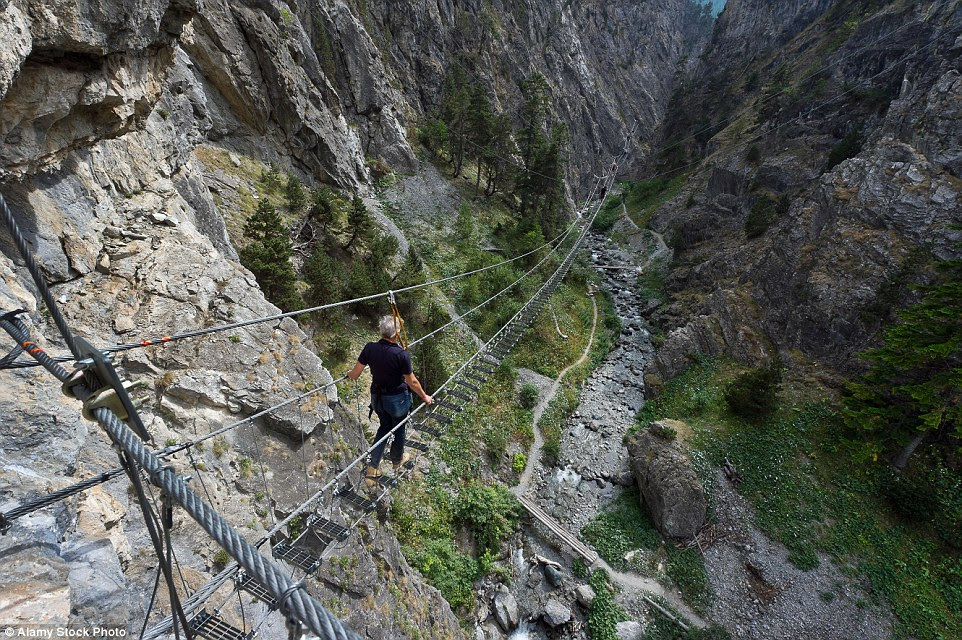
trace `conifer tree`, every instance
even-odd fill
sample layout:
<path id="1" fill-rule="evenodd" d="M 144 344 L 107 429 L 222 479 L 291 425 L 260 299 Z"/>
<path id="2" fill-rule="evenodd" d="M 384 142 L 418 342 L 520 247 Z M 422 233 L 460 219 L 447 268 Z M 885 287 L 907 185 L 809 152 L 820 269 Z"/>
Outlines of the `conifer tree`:
<path id="1" fill-rule="evenodd" d="M 490 197 L 502 190 L 514 180 L 514 165 L 510 159 L 516 155 L 518 150 L 514 140 L 510 121 L 506 114 L 498 114 L 492 117 L 490 137 L 482 152 L 482 163 L 485 174 L 485 196 Z"/>
<path id="2" fill-rule="evenodd" d="M 962 437 L 962 260 L 956 259 L 937 262 L 938 277 L 934 283 L 920 288 L 923 300 L 899 313 L 897 321 L 883 331 L 883 345 L 862 355 L 870 365 L 869 371 L 857 381 L 849 384 L 844 413 L 849 424 L 859 430 L 878 434 L 883 442 L 901 447 L 892 464 L 897 469 L 903 469 L 914 452 L 925 441 L 953 441 L 959 444 Z"/>
<path id="3" fill-rule="evenodd" d="M 336 301 L 341 297 L 343 286 L 342 282 L 343 277 L 336 261 L 327 254 L 322 244 L 318 243 L 310 257 L 305 263 L 303 269 L 303 275 L 309 287 L 308 292 L 308 303 L 312 305 L 320 305 Z"/>
<path id="4" fill-rule="evenodd" d="M 295 286 L 296 274 L 290 260 L 291 256 L 291 245 L 288 231 L 284 226 L 276 209 L 269 201 L 263 199 L 258 202 L 257 210 L 245 223 L 243 234 L 250 242 L 239 251 L 240 262 L 253 273 L 266 298 L 283 310 L 288 311 L 296 309 L 302 305 Z"/>
<path id="5" fill-rule="evenodd" d="M 440 334 L 419 343 L 414 351 L 415 368 L 418 373 L 419 380 L 426 391 L 431 394 L 447 379 L 448 373 L 444 363 L 440 347 Z M 444 324 L 448 319 L 445 313 L 437 304 L 432 302 L 426 311 L 426 328 L 428 333 Z"/>
<path id="6" fill-rule="evenodd" d="M 300 180 L 297 176 L 292 175 L 287 178 L 285 186 L 285 202 L 287 210 L 294 215 L 300 215 L 305 209 L 307 204 L 307 200 L 304 188 Z"/>
<path id="7" fill-rule="evenodd" d="M 465 153 L 469 106 L 471 98 L 466 75 L 460 66 L 454 66 L 449 69 L 445 82 L 442 98 L 440 119 L 447 125 L 448 158 L 452 166 L 452 175 L 456 177 L 460 174 L 463 164 Z"/>
<path id="8" fill-rule="evenodd" d="M 326 234 L 329 227 L 338 225 L 339 219 L 339 213 L 335 201 L 335 195 L 326 187 L 319 187 L 314 189 L 311 193 L 310 207 L 308 211 L 309 217 L 321 225 L 322 233 Z"/>
<path id="9" fill-rule="evenodd" d="M 358 238 L 365 242 L 371 239 L 375 230 L 373 218 L 367 209 L 363 201 L 359 196 L 355 196 L 352 200 L 350 209 L 348 211 L 348 217 L 347 221 L 348 227 L 351 231 L 351 236 L 344 248 L 350 249 Z"/>
<path id="10" fill-rule="evenodd" d="M 479 84 L 475 84 L 470 87 L 469 94 L 469 101 L 467 115 L 467 136 L 469 143 L 470 157 L 476 161 L 477 167 L 477 174 L 475 186 L 476 195 L 480 190 L 482 171 L 482 163 L 485 158 L 484 150 L 489 143 L 492 133 L 493 115 L 486 90 Z"/>

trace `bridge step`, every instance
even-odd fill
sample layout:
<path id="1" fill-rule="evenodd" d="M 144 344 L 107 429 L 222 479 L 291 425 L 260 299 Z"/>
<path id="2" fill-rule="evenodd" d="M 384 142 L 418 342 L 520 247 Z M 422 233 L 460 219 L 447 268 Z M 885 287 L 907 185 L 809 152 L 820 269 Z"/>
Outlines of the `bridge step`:
<path id="1" fill-rule="evenodd" d="M 268 606 L 272 610 L 277 609 L 277 602 L 273 595 L 250 575 L 244 573 L 237 583 L 238 588 L 247 592 Z"/>
<path id="2" fill-rule="evenodd" d="M 365 513 L 373 512 L 376 508 L 376 503 L 364 497 L 357 493 L 349 486 L 345 486 L 337 491 L 335 495 L 343 500 L 348 505 L 358 509 Z"/>
<path id="3" fill-rule="evenodd" d="M 329 544 L 335 540 L 342 540 L 348 533 L 348 529 L 328 519 L 314 515 L 308 519 L 308 525 L 320 539 Z"/>
<path id="4" fill-rule="evenodd" d="M 434 402 L 434 406 L 438 408 L 447 408 L 455 412 L 460 412 L 462 409 L 462 407 L 448 402 L 444 400 L 438 400 Z"/>
<path id="5" fill-rule="evenodd" d="M 253 633 L 247 634 L 226 622 L 218 615 L 209 613 L 204 609 L 189 621 L 189 624 L 193 633 L 212 640 L 248 640 L 253 637 Z"/>
<path id="6" fill-rule="evenodd" d="M 474 399 L 468 395 L 452 389 L 447 391 L 447 395 L 449 395 L 462 400 L 467 403 L 471 403 Z"/>
<path id="7" fill-rule="evenodd" d="M 470 370 L 465 373 L 465 377 L 476 381 L 482 384 L 487 383 L 487 379 L 478 374 Z"/>
<path id="8" fill-rule="evenodd" d="M 405 444 L 407 447 L 418 450 L 424 452 L 428 452 L 430 448 L 428 444 L 419 441 L 407 439 Z"/>
<path id="9" fill-rule="evenodd" d="M 293 546 L 291 543 L 285 540 L 278 543 L 273 546 L 273 551 L 275 558 L 280 558 L 292 565 L 302 569 L 309 574 L 314 572 L 320 567 L 320 558 L 308 553 L 303 550 Z"/>
<path id="10" fill-rule="evenodd" d="M 468 389 L 476 394 L 480 392 L 480 388 L 476 386 L 458 379 L 456 379 L 454 383 L 458 385 Z"/>

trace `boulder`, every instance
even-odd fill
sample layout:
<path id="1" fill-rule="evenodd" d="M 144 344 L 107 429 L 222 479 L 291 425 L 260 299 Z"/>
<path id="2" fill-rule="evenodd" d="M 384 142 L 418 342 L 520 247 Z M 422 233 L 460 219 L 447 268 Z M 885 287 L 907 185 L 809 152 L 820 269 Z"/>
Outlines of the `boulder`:
<path id="1" fill-rule="evenodd" d="M 694 469 L 674 434 L 688 430 L 684 423 L 656 421 L 647 428 L 629 436 L 626 442 L 629 454 L 629 462 L 641 495 L 642 504 L 646 507 L 657 529 L 668 538 L 687 540 L 695 536 L 705 521 L 707 504 L 704 490 Z"/>
<path id="2" fill-rule="evenodd" d="M 616 624 L 616 635 L 619 640 L 640 640 L 644 633 L 645 629 L 638 621 L 623 621 Z"/>
<path id="3" fill-rule="evenodd" d="M 552 565 L 545 565 L 544 572 L 545 576 L 550 584 L 554 587 L 559 587 L 562 582 L 562 576 L 560 570 L 556 567 Z"/>
<path id="4" fill-rule="evenodd" d="M 549 598 L 545 606 L 543 617 L 544 622 L 550 627 L 555 628 L 566 624 L 571 618 L 572 613 L 570 608 L 554 598 Z"/>
<path id="5" fill-rule="evenodd" d="M 594 600 L 596 594 L 590 585 L 585 584 L 576 588 L 574 593 L 577 601 L 581 605 L 586 609 L 590 608 Z"/>
<path id="6" fill-rule="evenodd" d="M 511 593 L 506 591 L 501 591 L 494 597 L 493 606 L 495 618 L 503 630 L 509 632 L 516 628 L 519 622 L 519 610 L 517 601 Z"/>

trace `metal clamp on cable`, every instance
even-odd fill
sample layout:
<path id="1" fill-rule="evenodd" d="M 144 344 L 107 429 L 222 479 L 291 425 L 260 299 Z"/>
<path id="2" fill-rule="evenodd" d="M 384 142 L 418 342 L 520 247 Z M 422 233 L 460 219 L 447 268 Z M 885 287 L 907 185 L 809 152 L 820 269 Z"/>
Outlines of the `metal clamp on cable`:
<path id="1" fill-rule="evenodd" d="M 12 522 L 7 519 L 4 513 L 0 513 L 0 535 L 6 535 L 9 531 L 12 526 Z"/>
<path id="2" fill-rule="evenodd" d="M 119 419 L 129 424 L 142 440 L 148 441 L 152 440 L 137 411 L 137 407 L 127 392 L 143 384 L 122 381 L 112 363 L 111 356 L 103 353 L 83 338 L 76 338 L 76 344 L 80 353 L 79 368 L 63 384 L 62 388 L 65 395 L 76 398 L 73 388 L 87 383 L 85 373 L 89 372 L 95 376 L 101 387 L 93 392 L 84 402 L 82 413 L 85 418 L 92 421 L 98 420 L 93 413 L 95 409 L 104 408 L 109 409 L 115 413 Z"/>

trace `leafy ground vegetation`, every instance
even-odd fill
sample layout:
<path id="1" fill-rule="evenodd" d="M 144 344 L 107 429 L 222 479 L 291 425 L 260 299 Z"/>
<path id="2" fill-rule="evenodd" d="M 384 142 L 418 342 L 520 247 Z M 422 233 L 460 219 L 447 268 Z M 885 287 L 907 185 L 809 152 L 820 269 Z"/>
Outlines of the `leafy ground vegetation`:
<path id="1" fill-rule="evenodd" d="M 619 183 L 619 193 L 612 193 L 606 200 L 593 225 L 597 231 L 609 231 L 624 211 L 634 223 L 642 228 L 646 227 L 653 212 L 666 202 L 679 194 L 686 183 L 691 171 L 669 178 L 657 178 L 645 181 Z"/>
<path id="2" fill-rule="evenodd" d="M 788 377 L 781 383 L 727 361 L 703 360 L 667 384 L 663 393 L 639 414 L 639 426 L 664 416 L 684 420 L 693 427 L 694 458 L 710 488 L 711 471 L 728 458 L 743 477 L 738 491 L 754 505 L 757 527 L 789 548 L 791 561 L 802 569 L 814 567 L 826 556 L 863 586 L 866 598 L 887 603 L 897 616 L 896 636 L 935 640 L 962 635 L 962 563 L 957 544 L 962 525 L 962 480 L 944 454 L 934 449 L 924 451 L 904 474 L 896 476 L 882 460 L 866 461 L 859 455 L 865 447 L 846 423 L 840 409 L 809 381 Z M 766 377 L 777 390 L 776 403 L 767 417 L 750 421 L 738 416 L 738 388 L 748 376 L 757 382 Z M 585 529 L 585 537 L 595 536 L 595 529 L 618 531 L 630 528 L 623 521 L 635 522 L 622 504 Z M 616 535 L 599 544 L 613 557 L 625 546 L 652 547 L 656 539 L 636 532 L 637 538 L 620 544 Z M 689 577 L 673 578 L 686 596 L 693 598 Z"/>

